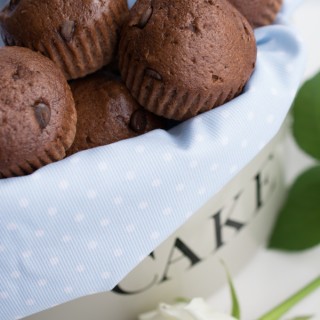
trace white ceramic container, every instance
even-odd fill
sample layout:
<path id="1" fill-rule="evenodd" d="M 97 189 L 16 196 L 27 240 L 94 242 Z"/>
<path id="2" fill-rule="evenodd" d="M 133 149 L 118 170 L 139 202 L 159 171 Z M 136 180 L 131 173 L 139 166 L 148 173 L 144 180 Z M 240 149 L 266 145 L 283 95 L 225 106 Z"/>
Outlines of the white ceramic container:
<path id="1" fill-rule="evenodd" d="M 138 313 L 146 311 L 155 307 L 159 301 L 173 302 L 176 297 L 185 297 L 189 298 L 197 296 L 207 297 L 226 281 L 226 276 L 221 260 L 225 262 L 233 274 L 239 271 L 249 260 L 260 246 L 265 243 L 268 237 L 276 215 L 282 203 L 285 194 L 283 154 L 283 141 L 286 130 L 285 125 L 276 136 L 247 167 L 242 170 L 221 192 L 212 198 L 179 229 L 164 242 L 149 256 L 144 260 L 111 292 L 100 294 L 96 294 L 64 304 L 24 319 L 33 320 L 54 320 L 58 319 L 97 320 L 135 320 Z"/>

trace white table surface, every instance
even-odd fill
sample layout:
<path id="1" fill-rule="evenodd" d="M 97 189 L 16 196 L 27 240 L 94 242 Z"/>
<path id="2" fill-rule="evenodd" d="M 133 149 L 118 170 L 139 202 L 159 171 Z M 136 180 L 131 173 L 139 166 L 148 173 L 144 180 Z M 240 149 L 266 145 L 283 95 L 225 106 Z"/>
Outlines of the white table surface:
<path id="1" fill-rule="evenodd" d="M 315 278 L 320 275 L 320 246 L 300 253 L 287 253 L 276 251 L 272 251 L 262 247 L 251 261 L 239 274 L 234 277 L 235 286 L 240 300 L 242 311 L 242 319 L 247 320 L 252 320 L 257 318 Z M 308 51 L 308 57 L 305 75 L 305 80 L 320 70 L 320 0 L 304 0 L 293 16 L 293 22 L 305 43 Z M 313 161 L 299 150 L 292 139 L 288 137 L 287 144 L 288 151 L 287 176 L 288 183 L 292 182 L 297 175 L 307 167 L 311 165 Z M 320 288 L 289 312 L 283 319 L 289 319 L 296 316 L 307 315 L 314 315 L 316 319 L 320 319 Z M 226 286 L 209 299 L 209 303 L 217 310 L 222 311 L 229 311 L 231 305 L 229 291 Z"/>

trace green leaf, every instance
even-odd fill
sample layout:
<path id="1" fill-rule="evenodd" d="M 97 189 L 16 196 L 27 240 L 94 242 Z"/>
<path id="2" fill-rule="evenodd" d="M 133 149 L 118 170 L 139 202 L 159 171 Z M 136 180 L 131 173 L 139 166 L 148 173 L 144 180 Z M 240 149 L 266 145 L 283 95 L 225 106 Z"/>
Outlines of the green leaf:
<path id="1" fill-rule="evenodd" d="M 240 306 L 237 295 L 231 276 L 225 263 L 223 262 L 225 261 L 221 261 L 225 269 L 227 277 L 229 287 L 232 301 L 232 305 L 231 316 L 233 316 L 235 318 L 240 320 L 241 315 Z"/>
<path id="2" fill-rule="evenodd" d="M 294 318 L 288 319 L 291 320 L 307 320 L 312 319 L 313 316 L 309 315 L 307 316 L 299 316 Z"/>
<path id="3" fill-rule="evenodd" d="M 292 308 L 309 295 L 316 290 L 320 288 L 320 276 L 318 276 L 318 277 L 297 292 L 282 303 L 261 317 L 257 320 L 278 320 L 286 313 Z M 309 319 L 305 317 L 306 318 L 299 318 L 302 319 Z"/>
<path id="4" fill-rule="evenodd" d="M 299 176 L 291 188 L 286 203 L 280 212 L 269 242 L 269 247 L 271 248 L 294 251 L 308 249 L 320 243 L 320 166 L 316 166 L 308 170 Z"/>
<path id="5" fill-rule="evenodd" d="M 178 297 L 174 299 L 175 303 L 189 303 L 190 301 L 190 299 L 183 297 Z"/>
<path id="6" fill-rule="evenodd" d="M 320 73 L 319 73 L 304 84 L 299 91 L 294 103 L 293 110 L 293 116 L 294 120 L 293 125 L 293 134 L 299 146 L 310 155 L 320 160 Z"/>

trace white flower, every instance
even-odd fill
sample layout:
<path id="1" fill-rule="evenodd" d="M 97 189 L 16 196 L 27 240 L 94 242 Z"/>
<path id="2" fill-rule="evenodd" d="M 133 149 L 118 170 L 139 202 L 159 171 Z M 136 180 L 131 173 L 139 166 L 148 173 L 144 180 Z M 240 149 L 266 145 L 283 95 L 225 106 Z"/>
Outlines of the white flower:
<path id="1" fill-rule="evenodd" d="M 181 303 L 173 305 L 169 305 L 164 303 L 159 304 L 158 309 L 144 314 L 140 315 L 138 319 L 141 320 L 237 320 L 229 315 L 224 314 L 213 311 L 209 305 L 201 298 L 195 298 L 189 303 Z"/>

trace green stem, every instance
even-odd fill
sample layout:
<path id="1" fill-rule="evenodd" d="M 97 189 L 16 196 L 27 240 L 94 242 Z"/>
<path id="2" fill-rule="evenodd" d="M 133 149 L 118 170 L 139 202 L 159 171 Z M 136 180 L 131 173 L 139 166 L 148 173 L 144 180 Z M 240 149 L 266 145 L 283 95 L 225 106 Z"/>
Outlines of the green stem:
<path id="1" fill-rule="evenodd" d="M 287 312 L 298 303 L 311 293 L 317 289 L 320 288 L 320 276 L 319 276 L 303 288 L 301 289 L 295 294 L 290 297 L 282 303 L 258 319 L 259 320 L 277 320 Z"/>
<path id="2" fill-rule="evenodd" d="M 221 262 L 225 270 L 227 277 L 229 287 L 231 296 L 232 304 L 231 316 L 239 320 L 240 320 L 241 316 L 241 313 L 239 301 L 237 295 L 235 288 L 233 284 L 232 278 L 226 265 L 224 261 L 223 260 L 219 261 Z"/>

